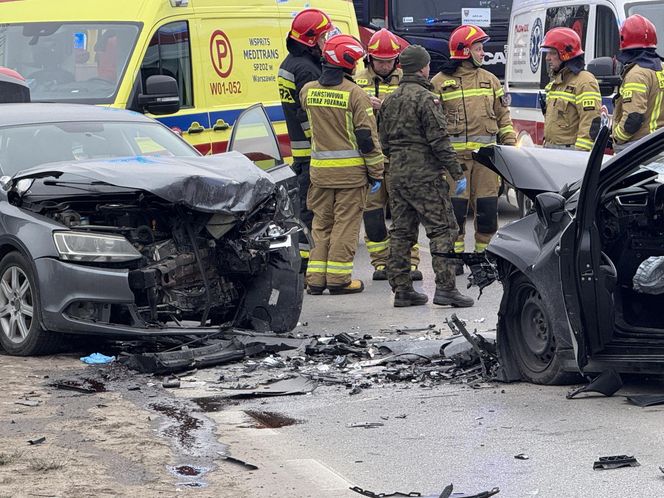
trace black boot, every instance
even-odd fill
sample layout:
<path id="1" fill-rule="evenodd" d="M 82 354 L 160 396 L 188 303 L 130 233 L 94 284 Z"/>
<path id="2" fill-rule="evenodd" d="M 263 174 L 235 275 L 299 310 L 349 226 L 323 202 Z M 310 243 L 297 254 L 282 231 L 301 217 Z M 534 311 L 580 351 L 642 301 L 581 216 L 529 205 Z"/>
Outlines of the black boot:
<path id="1" fill-rule="evenodd" d="M 403 307 L 423 305 L 428 302 L 428 297 L 426 294 L 420 293 L 411 288 L 412 289 L 400 290 L 396 290 L 395 294 L 394 303 L 394 307 Z"/>
<path id="2" fill-rule="evenodd" d="M 433 303 L 437 305 L 450 305 L 454 307 L 472 307 L 474 303 L 473 299 L 460 293 L 456 288 L 449 290 L 445 290 L 437 288 L 434 296 Z"/>
<path id="3" fill-rule="evenodd" d="M 423 280 L 423 276 L 422 272 L 418 269 L 416 265 L 411 265 L 410 275 L 412 281 L 421 281 Z"/>
<path id="4" fill-rule="evenodd" d="M 384 281 L 388 280 L 386 268 L 384 265 L 378 265 L 375 269 L 373 273 L 372 280 L 377 281 Z"/>

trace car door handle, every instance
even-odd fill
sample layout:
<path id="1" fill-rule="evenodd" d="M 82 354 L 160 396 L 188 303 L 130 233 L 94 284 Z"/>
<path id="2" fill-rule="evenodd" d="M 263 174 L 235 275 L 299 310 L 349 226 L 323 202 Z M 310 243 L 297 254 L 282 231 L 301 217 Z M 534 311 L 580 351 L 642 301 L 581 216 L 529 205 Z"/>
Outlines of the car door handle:
<path id="1" fill-rule="evenodd" d="M 221 131 L 229 129 L 231 127 L 222 119 L 218 119 L 215 123 L 213 127 L 213 131 Z"/>
<path id="2" fill-rule="evenodd" d="M 197 122 L 193 122 L 192 124 L 187 131 L 187 133 L 192 134 L 196 134 L 201 133 L 206 130 L 205 129 L 204 127 Z"/>

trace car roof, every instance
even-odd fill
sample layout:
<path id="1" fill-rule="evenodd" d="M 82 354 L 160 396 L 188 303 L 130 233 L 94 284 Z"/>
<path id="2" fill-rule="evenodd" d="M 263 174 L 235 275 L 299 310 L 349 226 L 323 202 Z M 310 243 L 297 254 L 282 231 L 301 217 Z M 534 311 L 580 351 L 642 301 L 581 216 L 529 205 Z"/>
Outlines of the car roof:
<path id="1" fill-rule="evenodd" d="M 81 104 L 32 103 L 19 103 L 17 104 L 0 104 L 0 127 L 11 125 L 23 125 L 41 123 L 72 122 L 88 121 L 149 123 L 155 121 L 150 118 L 135 112 L 112 108 Z"/>

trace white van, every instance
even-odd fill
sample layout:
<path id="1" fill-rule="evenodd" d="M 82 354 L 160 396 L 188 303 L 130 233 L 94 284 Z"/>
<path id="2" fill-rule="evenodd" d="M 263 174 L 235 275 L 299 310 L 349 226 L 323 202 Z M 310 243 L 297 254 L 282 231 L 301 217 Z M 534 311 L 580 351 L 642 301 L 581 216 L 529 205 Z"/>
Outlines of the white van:
<path id="1" fill-rule="evenodd" d="M 607 0 L 570 1 L 514 0 L 508 35 L 506 77 L 506 88 L 511 98 L 511 112 L 520 145 L 541 144 L 543 140 L 544 120 L 539 103 L 539 95 L 549 80 L 540 48 L 544 35 L 549 29 L 556 27 L 568 27 L 574 29 L 581 37 L 587 63 L 596 58 L 615 56 L 619 47 L 619 27 L 626 17 L 635 14 L 640 14 L 653 21 L 659 33 L 658 53 L 664 54 L 664 0 L 635 0 L 629 1 Z M 604 97 L 602 113 L 608 120 L 613 110 L 611 97 Z"/>

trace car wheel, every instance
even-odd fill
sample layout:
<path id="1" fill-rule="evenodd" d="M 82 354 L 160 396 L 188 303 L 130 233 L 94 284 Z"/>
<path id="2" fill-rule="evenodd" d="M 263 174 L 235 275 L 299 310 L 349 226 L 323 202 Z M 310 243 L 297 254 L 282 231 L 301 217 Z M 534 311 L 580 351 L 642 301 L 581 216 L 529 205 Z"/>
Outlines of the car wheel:
<path id="1" fill-rule="evenodd" d="M 515 273 L 509 283 L 509 294 L 506 298 L 509 305 L 508 311 L 505 316 L 506 331 L 510 349 L 524 379 L 537 384 L 567 384 L 573 382 L 579 378 L 575 373 L 563 371 L 562 359 L 557 350 L 556 338 L 552 326 L 553 321 L 548 306 L 535 286 L 522 273 Z"/>
<path id="2" fill-rule="evenodd" d="M 40 324 L 41 314 L 32 269 L 23 256 L 17 252 L 10 252 L 0 262 L 0 345 L 8 354 L 24 356 L 50 353 L 55 350 L 61 340 L 61 335 L 43 330 Z"/>
<path id="3" fill-rule="evenodd" d="M 517 200 L 519 213 L 519 217 L 522 218 L 526 216 L 532 209 L 532 201 L 528 198 L 521 192 L 517 192 Z"/>

